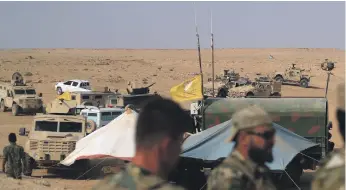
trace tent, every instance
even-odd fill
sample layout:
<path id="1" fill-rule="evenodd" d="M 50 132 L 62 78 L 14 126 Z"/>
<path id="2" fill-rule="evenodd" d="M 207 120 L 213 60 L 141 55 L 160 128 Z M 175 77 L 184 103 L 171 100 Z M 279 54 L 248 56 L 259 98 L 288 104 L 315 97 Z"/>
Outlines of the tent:
<path id="1" fill-rule="evenodd" d="M 226 142 L 226 141 L 230 134 L 231 124 L 231 119 L 225 122 L 201 132 L 190 136 L 187 138 L 183 145 L 183 151 L 181 155 L 183 157 L 187 157 L 205 160 L 215 160 L 226 157 L 230 154 L 233 148 L 234 143 L 230 143 Z M 276 142 L 273 148 L 273 152 L 274 160 L 272 163 L 268 163 L 268 167 L 273 170 L 283 171 L 293 158 L 299 153 L 304 150 L 317 145 L 319 145 L 286 129 L 282 127 L 277 124 L 273 123 L 273 126 L 276 130 L 276 134 L 275 138 Z"/>
<path id="2" fill-rule="evenodd" d="M 129 160 L 134 156 L 135 148 L 134 136 L 135 132 L 135 126 L 138 115 L 136 112 L 132 111 L 131 113 L 126 112 L 116 118 L 107 125 L 99 129 L 87 136 L 77 142 L 75 150 L 60 163 L 67 166 L 72 165 L 76 160 L 83 159 L 93 159 L 98 158 L 111 157 Z M 216 160 L 227 156 L 232 151 L 233 145 L 232 143 L 226 143 L 225 140 L 229 135 L 231 126 L 230 120 L 199 133 L 190 135 L 183 143 L 182 152 L 180 156 L 206 160 Z M 276 124 L 273 124 L 277 131 L 276 139 L 276 143 L 273 149 L 274 161 L 267 165 L 273 170 L 284 170 L 288 164 L 299 152 L 311 147 L 318 145 Z"/>
<path id="3" fill-rule="evenodd" d="M 132 110 L 125 112 L 113 120 L 105 126 L 95 131 L 77 142 L 75 150 L 70 154 L 62 161 L 60 163 L 66 166 L 72 165 L 76 160 L 85 159 L 94 159 L 108 157 L 116 157 L 122 159 L 128 160 L 132 158 L 134 154 L 135 146 L 134 139 L 135 129 L 135 125 L 138 115 L 139 114 Z"/>

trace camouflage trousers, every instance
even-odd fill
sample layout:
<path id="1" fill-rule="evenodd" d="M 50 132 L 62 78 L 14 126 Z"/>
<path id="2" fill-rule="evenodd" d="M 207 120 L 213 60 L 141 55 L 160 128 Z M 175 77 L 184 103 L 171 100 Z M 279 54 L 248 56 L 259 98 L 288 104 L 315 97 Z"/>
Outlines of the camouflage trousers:
<path id="1" fill-rule="evenodd" d="M 6 172 L 5 172 L 7 177 L 10 177 L 16 179 L 22 179 L 21 172 L 22 174 L 22 168 L 20 167 L 6 167 Z"/>

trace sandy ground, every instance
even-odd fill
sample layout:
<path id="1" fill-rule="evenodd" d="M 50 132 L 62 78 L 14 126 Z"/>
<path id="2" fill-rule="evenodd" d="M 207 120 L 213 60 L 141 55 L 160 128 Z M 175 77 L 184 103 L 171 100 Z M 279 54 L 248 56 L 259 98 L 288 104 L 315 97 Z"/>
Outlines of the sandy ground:
<path id="1" fill-rule="evenodd" d="M 79 79 L 88 79 L 96 90 L 106 86 L 123 91 L 127 81 L 135 81 L 137 86 L 146 85 L 157 82 L 151 89 L 165 96 L 169 96 L 169 89 L 173 86 L 199 72 L 198 59 L 196 50 L 91 50 L 69 49 L 24 49 L 20 50 L 0 50 L 0 80 L 9 80 L 13 72 L 18 71 L 22 73 L 30 71 L 33 75 L 31 79 L 38 92 L 42 92 L 45 103 L 55 98 L 54 84 L 60 80 Z M 329 113 L 330 120 L 336 124 L 334 111 L 335 107 L 335 88 L 337 84 L 345 80 L 345 51 L 333 49 L 311 49 L 303 48 L 301 49 L 216 49 L 215 54 L 215 71 L 217 75 L 224 69 L 234 69 L 242 75 L 247 75 L 253 78 L 256 73 L 268 74 L 275 71 L 285 70 L 292 63 L 296 63 L 296 67 L 310 68 L 314 77 L 311 84 L 314 88 L 306 89 L 294 86 L 283 86 L 282 96 L 324 96 L 327 75 L 325 71 L 320 69 L 320 63 L 326 58 L 337 61 L 336 68 L 330 82 L 328 95 L 330 112 Z M 7 144 L 7 135 L 11 132 L 18 132 L 19 127 L 29 127 L 32 121 L 32 116 L 22 116 L 12 117 L 10 111 L 6 113 L 0 113 L 0 150 Z M 83 189 L 91 187 L 95 181 L 75 180 L 65 180 L 53 178 L 46 180 L 51 184 L 51 189 Z M 31 189 L 48 188 L 36 179 L 24 179 L 20 184 L 14 183 L 9 179 L 0 176 L 1 188 L 12 189 L 27 187 Z M 202 56 L 205 81 L 211 76 L 211 55 L 210 50 L 202 50 Z M 334 126 L 332 140 L 336 143 L 336 147 L 342 146 L 341 140 Z M 25 137 L 18 137 L 18 144 L 24 145 Z M 274 59 L 268 59 L 269 55 L 273 55 Z M 306 177 L 308 182 L 310 177 Z"/>

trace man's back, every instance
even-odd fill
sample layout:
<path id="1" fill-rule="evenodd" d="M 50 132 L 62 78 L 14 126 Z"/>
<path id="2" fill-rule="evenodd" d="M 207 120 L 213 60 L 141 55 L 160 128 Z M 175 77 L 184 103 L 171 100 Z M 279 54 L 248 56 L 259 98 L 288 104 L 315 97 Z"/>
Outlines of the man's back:
<path id="1" fill-rule="evenodd" d="M 18 145 L 14 143 L 9 143 L 11 144 L 7 146 L 3 149 L 3 153 L 5 158 L 6 166 L 7 164 L 6 171 L 7 175 L 12 177 L 19 178 L 20 178 L 22 170 L 22 162 L 21 162 L 25 155 L 24 156 L 24 151 L 23 147 Z"/>
<path id="2" fill-rule="evenodd" d="M 152 174 L 148 171 L 138 167 L 130 163 L 126 168 L 126 169 L 119 173 L 108 177 L 97 184 L 92 188 L 95 190 L 109 190 L 114 189 L 125 190 L 135 190 L 139 189 L 144 190 L 155 190 L 153 189 L 162 190 L 183 190 L 184 188 L 179 187 L 172 184 Z"/>
<path id="3" fill-rule="evenodd" d="M 336 150 L 329 154 L 322 162 L 320 167 L 316 172 L 315 177 L 312 183 L 312 190 L 324 190 L 322 189 L 334 190 L 345 189 L 345 151 L 346 150 L 342 149 L 340 150 Z"/>
<path id="4" fill-rule="evenodd" d="M 258 166 L 254 163 L 248 160 L 244 160 L 238 152 L 233 152 L 230 157 L 226 158 L 218 167 L 214 169 L 208 179 L 208 190 L 226 189 L 231 190 L 235 189 L 240 190 L 274 190 L 276 189 L 271 180 L 269 176 L 269 172 L 268 168 Z"/>

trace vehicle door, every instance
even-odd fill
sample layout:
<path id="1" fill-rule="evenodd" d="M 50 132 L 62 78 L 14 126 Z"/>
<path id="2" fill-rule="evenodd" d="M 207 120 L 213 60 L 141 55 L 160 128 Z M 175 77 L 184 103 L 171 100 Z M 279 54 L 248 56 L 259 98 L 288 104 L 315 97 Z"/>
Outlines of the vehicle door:
<path id="1" fill-rule="evenodd" d="M 101 119 L 100 123 L 100 127 L 102 127 L 106 125 L 113 120 L 112 113 L 113 112 L 106 111 L 108 112 L 103 112 L 99 113 L 101 114 L 100 121 Z"/>
<path id="2" fill-rule="evenodd" d="M 64 92 L 68 91 L 68 93 L 71 89 L 72 81 L 68 81 L 64 83 L 63 84 L 61 87 L 63 91 Z"/>
<path id="3" fill-rule="evenodd" d="M 79 91 L 78 82 L 73 81 L 71 84 L 70 89 L 71 92 L 75 91 Z"/>
<path id="4" fill-rule="evenodd" d="M 11 90 L 7 89 L 7 96 L 5 98 L 4 102 L 6 107 L 11 108 L 13 103 L 14 94 L 13 90 Z"/>

